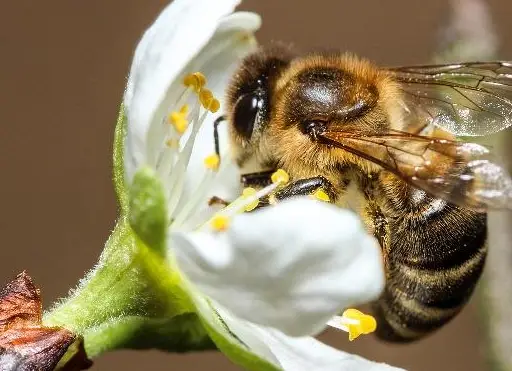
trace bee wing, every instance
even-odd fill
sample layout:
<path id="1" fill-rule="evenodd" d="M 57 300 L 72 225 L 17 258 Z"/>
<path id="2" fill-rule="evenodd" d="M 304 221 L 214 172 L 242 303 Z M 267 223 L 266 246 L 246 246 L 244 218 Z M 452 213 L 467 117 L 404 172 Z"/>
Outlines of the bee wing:
<path id="1" fill-rule="evenodd" d="M 512 209 L 512 179 L 505 169 L 494 158 L 490 150 L 478 144 L 442 139 L 402 132 L 392 132 L 384 134 L 367 134 L 327 131 L 319 136 L 320 143 L 339 148 L 372 162 L 397 176 L 407 183 L 436 197 L 458 205 L 480 211 L 492 209 Z"/>
<path id="2" fill-rule="evenodd" d="M 407 126 L 420 126 L 434 125 L 458 136 L 479 136 L 498 132 L 512 125 L 512 62 L 489 62 L 487 63 L 468 63 L 411 67 L 401 67 L 388 69 L 395 80 L 399 82 L 403 91 L 403 100 L 405 112 L 404 117 Z"/>

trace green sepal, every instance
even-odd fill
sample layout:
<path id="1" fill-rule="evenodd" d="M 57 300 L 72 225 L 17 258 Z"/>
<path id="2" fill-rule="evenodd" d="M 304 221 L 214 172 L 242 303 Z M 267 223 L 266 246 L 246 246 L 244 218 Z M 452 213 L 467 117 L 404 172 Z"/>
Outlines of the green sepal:
<path id="1" fill-rule="evenodd" d="M 280 369 L 253 353 L 229 333 L 221 323 L 214 324 L 201 317 L 190 298 L 190 287 L 184 284 L 180 272 L 164 258 L 168 223 L 163 186 L 152 169 L 146 167 L 139 169 L 128 189 L 126 182 L 124 165 L 124 156 L 127 122 L 124 107 L 121 105 L 115 131 L 113 153 L 113 181 L 120 208 L 120 220 L 108 241 L 97 265 L 81 282 L 78 288 L 68 297 L 45 314 L 43 321 L 46 325 L 63 326 L 84 337 L 85 350 L 89 358 L 94 358 L 103 353 L 117 349 L 158 349 L 170 352 L 181 352 L 220 349 L 235 363 L 248 370 L 261 371 L 274 371 Z"/>
<path id="2" fill-rule="evenodd" d="M 129 221 L 132 228 L 137 234 L 140 239 L 147 245 L 163 256 L 165 255 L 166 237 L 166 233 L 168 226 L 168 222 L 166 210 L 166 200 L 162 184 L 159 179 L 155 176 L 155 172 L 149 167 L 143 167 L 138 170 L 133 179 L 129 193 Z"/>
<path id="3" fill-rule="evenodd" d="M 121 105 L 119 112 L 114 134 L 113 155 L 113 178 L 114 186 L 120 207 L 122 215 L 126 214 L 128 209 L 128 194 L 125 181 L 124 160 L 124 146 L 127 130 L 127 121 L 124 108 L 124 105 Z"/>
<path id="4" fill-rule="evenodd" d="M 201 323 L 194 315 L 195 308 L 184 287 L 182 275 L 158 253 L 143 242 L 133 231 L 125 218 L 121 218 L 108 241 L 96 267 L 81 281 L 78 288 L 72 292 L 70 296 L 46 312 L 42 322 L 47 326 L 61 326 L 83 337 L 85 349 L 89 357 L 93 358 L 104 352 L 127 347 L 141 349 L 149 349 L 156 348 L 171 352 L 209 348 L 213 347 Z M 145 331 L 147 336 L 133 336 Z M 173 334 L 173 339 L 167 339 L 168 334 Z"/>

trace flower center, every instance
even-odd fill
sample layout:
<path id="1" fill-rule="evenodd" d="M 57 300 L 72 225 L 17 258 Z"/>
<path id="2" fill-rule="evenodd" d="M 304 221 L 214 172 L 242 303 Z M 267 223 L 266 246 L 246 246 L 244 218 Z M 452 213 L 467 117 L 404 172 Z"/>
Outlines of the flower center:
<path id="1" fill-rule="evenodd" d="M 196 137 L 202 125 L 211 113 L 216 113 L 220 108 L 220 102 L 206 86 L 208 80 L 200 71 L 185 76 L 183 82 L 184 88 L 164 121 L 166 137 L 157 162 L 156 169 L 162 180 L 167 191 L 168 209 L 171 226 L 175 228 L 180 227 L 191 218 L 206 199 L 207 192 L 212 186 L 222 166 L 221 159 L 227 157 L 228 153 L 220 154 L 213 153 L 204 159 L 205 170 L 202 178 L 185 202 L 183 202 L 183 196 L 187 169 Z M 228 226 L 231 218 L 238 213 L 252 210 L 258 206 L 260 198 L 270 195 L 289 181 L 289 177 L 284 170 L 278 170 L 272 177 L 272 184 L 258 191 L 249 187 L 243 191 L 242 195 L 217 213 L 209 220 L 199 220 L 196 225 L 202 228 L 212 228 L 217 231 L 225 230 Z"/>
<path id="2" fill-rule="evenodd" d="M 185 76 L 183 81 L 184 89 L 164 121 L 166 136 L 156 167 L 167 191 L 168 206 L 171 228 L 181 228 L 185 222 L 195 214 L 202 203 L 207 201 L 206 196 L 222 166 L 221 158 L 228 157 L 227 153 L 221 154 L 213 153 L 204 159 L 205 170 L 202 179 L 184 203 L 183 194 L 187 168 L 197 134 L 210 113 L 216 113 L 220 108 L 220 102 L 206 86 L 208 80 L 200 71 Z M 271 175 L 271 184 L 259 190 L 249 187 L 244 189 L 240 197 L 229 203 L 212 217 L 197 221 L 190 229 L 211 229 L 218 232 L 224 231 L 229 227 L 231 219 L 237 214 L 254 210 L 259 204 L 261 198 L 268 196 L 268 202 L 273 205 L 276 201 L 275 192 L 290 182 L 289 176 L 283 169 L 279 169 Z M 355 309 L 346 309 L 342 316 L 337 316 L 329 321 L 328 325 L 349 332 L 349 340 L 356 339 L 359 335 L 373 332 L 376 328 L 376 322 L 374 318 Z M 321 201 L 330 202 L 329 198 L 323 189 L 319 189 L 310 196 Z"/>

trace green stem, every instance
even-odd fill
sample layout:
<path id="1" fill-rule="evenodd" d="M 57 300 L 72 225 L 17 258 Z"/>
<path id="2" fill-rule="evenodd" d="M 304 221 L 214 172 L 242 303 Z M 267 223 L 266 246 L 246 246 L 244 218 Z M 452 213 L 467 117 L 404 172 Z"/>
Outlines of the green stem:
<path id="1" fill-rule="evenodd" d="M 187 293 L 182 289 L 182 277 L 178 271 L 172 269 L 158 251 L 154 251 L 137 238 L 128 224 L 126 218 L 121 218 L 108 241 L 97 265 L 79 285 L 73 293 L 45 314 L 43 323 L 48 326 L 62 326 L 84 337 L 85 350 L 90 358 L 95 357 L 104 352 L 122 348 L 136 348 L 140 349 L 157 348 L 169 351 L 179 351 L 209 348 L 214 347 L 194 313 L 194 308 Z"/>

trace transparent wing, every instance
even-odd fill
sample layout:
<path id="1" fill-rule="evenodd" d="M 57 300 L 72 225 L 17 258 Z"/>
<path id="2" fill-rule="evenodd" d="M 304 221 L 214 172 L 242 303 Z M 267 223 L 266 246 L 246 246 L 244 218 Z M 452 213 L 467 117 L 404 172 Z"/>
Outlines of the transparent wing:
<path id="1" fill-rule="evenodd" d="M 318 140 L 323 144 L 339 148 L 379 165 L 384 169 L 394 174 L 409 184 L 425 191 L 433 196 L 461 206 L 480 211 L 492 209 L 512 209 L 512 179 L 505 169 L 494 159 L 490 150 L 480 145 L 413 134 L 404 132 L 394 131 L 384 134 L 366 134 L 335 131 L 327 131 L 319 135 Z"/>
<path id="2" fill-rule="evenodd" d="M 424 126 L 433 125 L 459 136 L 477 136 L 486 135 L 500 131 L 512 125 L 512 62 L 485 62 L 483 63 L 464 63 L 458 64 L 392 68 L 388 69 L 394 79 L 400 83 L 404 94 L 403 100 L 405 112 L 404 117 L 407 125 L 416 126 Z"/>

